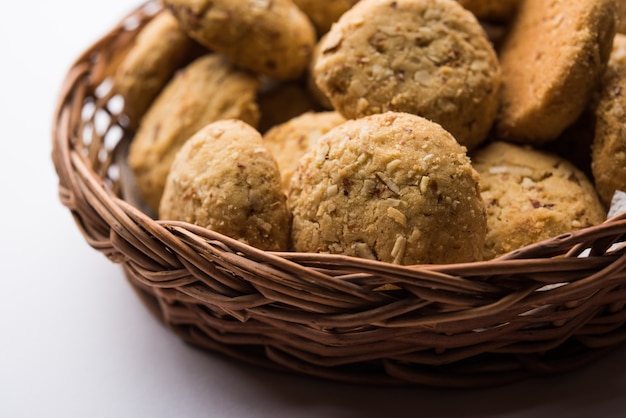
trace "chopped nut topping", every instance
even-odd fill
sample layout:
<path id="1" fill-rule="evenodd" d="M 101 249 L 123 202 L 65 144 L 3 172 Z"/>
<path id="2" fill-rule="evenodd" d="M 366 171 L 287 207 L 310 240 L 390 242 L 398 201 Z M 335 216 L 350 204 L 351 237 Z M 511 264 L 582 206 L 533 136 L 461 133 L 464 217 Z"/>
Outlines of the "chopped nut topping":
<path id="1" fill-rule="evenodd" d="M 326 196 L 327 198 L 332 197 L 338 194 L 338 188 L 337 184 L 332 184 L 328 186 L 326 190 Z"/>
<path id="2" fill-rule="evenodd" d="M 390 178 L 384 173 L 382 172 L 376 172 L 377 177 L 394 193 L 396 194 L 400 194 L 400 189 L 398 185 Z"/>
<path id="3" fill-rule="evenodd" d="M 413 244 L 417 242 L 420 238 L 422 234 L 420 230 L 418 229 L 414 229 L 408 239 L 408 243 Z"/>
<path id="4" fill-rule="evenodd" d="M 264 9 L 269 9 L 271 6 L 272 1 L 270 0 L 253 0 L 250 5 L 251 8 Z"/>
<path id="5" fill-rule="evenodd" d="M 338 48 L 341 44 L 343 40 L 343 34 L 339 31 L 330 31 L 324 43 L 325 48 L 321 52 L 326 53 L 332 52 Z"/>
<path id="6" fill-rule="evenodd" d="M 401 264 L 405 254 L 406 250 L 407 239 L 403 235 L 398 235 L 395 242 L 391 252 L 392 257 L 394 257 L 393 264 Z"/>
<path id="7" fill-rule="evenodd" d="M 420 180 L 419 186 L 420 190 L 421 193 L 424 194 L 428 191 L 428 187 L 430 182 L 430 178 L 427 176 L 423 176 Z"/>
<path id="8" fill-rule="evenodd" d="M 526 176 L 528 177 L 533 175 L 533 171 L 530 167 L 512 166 L 494 166 L 489 168 L 489 174 L 513 174 L 522 176 Z"/>
<path id="9" fill-rule="evenodd" d="M 367 244 L 362 242 L 358 242 L 354 244 L 353 244 L 355 251 L 356 255 L 359 257 L 368 259 L 375 260 L 376 258 L 371 250 Z"/>
<path id="10" fill-rule="evenodd" d="M 418 83 L 425 86 L 430 84 L 432 76 L 430 72 L 425 70 L 422 70 L 415 72 L 413 76 L 414 80 Z"/>
<path id="11" fill-rule="evenodd" d="M 402 212 L 397 209 L 393 207 L 388 207 L 387 210 L 387 215 L 391 218 L 397 223 L 405 227 L 407 226 L 407 220 L 406 216 Z"/>
<path id="12" fill-rule="evenodd" d="M 521 184 L 523 187 L 530 188 L 536 186 L 536 182 L 534 182 L 531 178 L 527 177 L 523 177 Z"/>
<path id="13" fill-rule="evenodd" d="M 386 169 L 388 170 L 386 171 L 391 171 L 395 169 L 402 164 L 401 160 L 397 159 L 390 161 L 387 165 Z"/>
<path id="14" fill-rule="evenodd" d="M 362 111 L 364 112 L 369 107 L 369 103 L 366 98 L 361 97 L 357 100 L 356 109 L 357 107 L 357 111 Z"/>

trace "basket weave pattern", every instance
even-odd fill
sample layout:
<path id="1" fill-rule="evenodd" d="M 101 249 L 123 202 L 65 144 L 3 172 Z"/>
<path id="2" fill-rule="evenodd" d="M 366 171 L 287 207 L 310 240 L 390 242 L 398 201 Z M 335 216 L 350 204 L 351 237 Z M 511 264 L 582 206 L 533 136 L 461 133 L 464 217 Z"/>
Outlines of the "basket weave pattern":
<path id="1" fill-rule="evenodd" d="M 537 243 L 493 261 L 450 265 L 401 266 L 335 255 L 264 252 L 208 230 L 180 222 L 155 221 L 122 198 L 124 170 L 120 164 L 132 135 L 110 88 L 110 77 L 138 33 L 159 9 L 157 2 L 149 2 L 136 9 L 78 59 L 69 71 L 61 91 L 53 128 L 53 161 L 58 175 L 60 200 L 69 209 L 88 244 L 122 266 L 126 276 L 151 311 L 174 332 L 189 343 L 248 363 L 341 381 L 390 385 L 413 384 L 441 387 L 473 387 L 497 384 L 535 375 L 567 371 L 585 364 L 626 340 L 626 245 L 626 215 L 617 216 L 604 224 Z"/>

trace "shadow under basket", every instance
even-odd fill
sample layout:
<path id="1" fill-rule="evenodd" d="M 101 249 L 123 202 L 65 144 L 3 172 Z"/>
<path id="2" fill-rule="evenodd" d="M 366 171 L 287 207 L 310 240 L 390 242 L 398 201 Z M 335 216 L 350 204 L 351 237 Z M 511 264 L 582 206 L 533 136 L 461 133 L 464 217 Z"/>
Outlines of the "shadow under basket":
<path id="1" fill-rule="evenodd" d="M 626 213 L 599 225 L 525 247 L 496 260 L 463 264 L 402 266 L 336 255 L 265 252 L 208 230 L 186 223 L 156 221 L 128 201 L 123 188 L 125 152 L 132 136 L 119 102 L 124 100 L 111 92 L 111 75 L 143 26 L 161 9 L 157 2 L 149 2 L 136 9 L 75 61 L 62 87 L 53 127 L 53 160 L 59 179 L 59 199 L 69 209 L 88 244 L 122 267 L 127 277 L 151 312 L 187 343 L 268 368 L 358 384 L 401 385 L 458 388 L 490 386 L 538 375 L 559 373 L 578 368 L 603 355 L 626 340 Z"/>

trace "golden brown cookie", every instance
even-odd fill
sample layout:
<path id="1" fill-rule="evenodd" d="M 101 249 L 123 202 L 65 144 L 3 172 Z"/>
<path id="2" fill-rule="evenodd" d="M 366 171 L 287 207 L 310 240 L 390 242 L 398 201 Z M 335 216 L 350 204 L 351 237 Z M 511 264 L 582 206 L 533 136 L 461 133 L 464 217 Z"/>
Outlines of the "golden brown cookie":
<path id="1" fill-rule="evenodd" d="M 288 247 L 290 216 L 286 203 L 286 197 L 281 188 L 279 172 L 275 161 L 264 145 L 262 137 L 254 128 L 239 120 L 222 120 L 205 126 L 188 140 L 177 154 L 169 173 L 159 211 L 159 219 L 183 221 L 205 227 L 264 250 L 286 251 Z"/>
<path id="2" fill-rule="evenodd" d="M 462 144 L 471 149 L 483 141 L 491 127 L 497 111 L 500 77 L 498 60 L 491 44 L 476 17 L 453 0 L 362 0 L 344 14 L 328 33 L 321 45 L 314 69 L 315 81 L 337 110 L 347 118 L 356 118 L 370 114 L 393 111 L 417 114 L 440 124 Z"/>
<path id="3" fill-rule="evenodd" d="M 176 153 L 187 139 L 206 124 L 222 119 L 237 118 L 255 126 L 260 116 L 255 100 L 259 82 L 256 77 L 237 69 L 229 61 L 218 55 L 212 54 L 199 58 L 177 73 L 155 100 L 147 112 L 130 146 L 128 161 L 134 173 L 139 194 L 152 210 L 157 211 L 168 171 Z"/>
<path id="4" fill-rule="evenodd" d="M 595 182 L 596 188 L 604 204 L 608 207 L 616 190 L 626 191 L 626 35 L 618 34 L 614 40 L 614 45 L 607 69 L 603 76 L 598 94 L 593 106 L 595 119 L 595 132 L 592 147 L 592 171 Z"/>
<path id="5" fill-rule="evenodd" d="M 225 54 L 240 66 L 264 75 L 280 79 L 296 79 L 305 72 L 316 38 L 315 29 L 306 15 L 290 0 L 164 0 L 164 4 L 171 9 L 181 22 L 181 27 L 200 43 L 213 50 Z"/>
<path id="6" fill-rule="evenodd" d="M 510 31 L 500 50 L 502 74 L 501 107 L 497 123 L 497 133 L 500 138 L 522 143 L 539 144 L 553 140 L 578 118 L 587 105 L 593 90 L 605 68 L 610 53 L 615 25 L 615 12 L 612 0 L 526 0 L 521 4 Z"/>
<path id="7" fill-rule="evenodd" d="M 457 0 L 460 4 L 473 13 L 480 19 L 500 22 L 509 20 L 514 16 L 518 7 L 522 0 Z"/>
<path id="8" fill-rule="evenodd" d="M 148 23 L 137 36 L 132 48 L 119 66 L 114 76 L 113 89 L 124 98 L 123 112 L 128 116 L 131 127 L 136 128 L 148 107 L 177 69 L 184 64 L 188 55 L 193 48 L 194 42 L 181 29 L 175 17 L 168 10 L 163 10 Z"/>
<path id="9" fill-rule="evenodd" d="M 556 155 L 522 146 L 501 142 L 494 142 L 476 152 L 472 157 L 473 165 L 480 175 L 481 193 L 487 209 L 487 236 L 485 242 L 484 259 L 491 259 L 527 245 L 565 233 L 598 224 L 604 221 L 606 214 L 591 183 L 585 175 L 568 161 Z"/>
<path id="10" fill-rule="evenodd" d="M 439 125 L 412 114 L 388 112 L 345 122 L 321 137 L 313 149 L 303 156 L 291 183 L 289 202 L 293 215 L 293 243 L 296 251 L 344 254 L 402 264 L 463 262 L 481 259 L 486 226 L 485 209 L 480 196 L 477 174 L 471 166 L 464 147 Z"/>
<path id="11" fill-rule="evenodd" d="M 294 118 L 269 130 L 264 136 L 265 143 L 267 147 L 274 156 L 278 164 L 281 175 L 284 190 L 288 190 L 289 185 L 292 176 L 297 166 L 299 160 L 308 150 L 312 148 L 319 138 L 335 127 L 346 121 L 338 112 L 331 111 L 326 112 L 308 112 Z"/>
<path id="12" fill-rule="evenodd" d="M 355 4 L 360 0 L 292 0 L 312 21 L 317 31 L 318 37 L 324 34 L 329 30 L 333 23 L 337 21 L 341 15 L 351 8 Z"/>

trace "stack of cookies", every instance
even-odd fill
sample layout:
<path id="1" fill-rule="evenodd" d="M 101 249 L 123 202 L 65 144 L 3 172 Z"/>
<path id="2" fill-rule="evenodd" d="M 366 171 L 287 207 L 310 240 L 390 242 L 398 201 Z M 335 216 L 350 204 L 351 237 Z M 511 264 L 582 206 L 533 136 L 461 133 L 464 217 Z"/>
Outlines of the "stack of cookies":
<path id="1" fill-rule="evenodd" d="M 367 0 L 315 1 L 293 0 L 162 0 L 166 7 L 145 26 L 114 78 L 114 88 L 125 100 L 124 111 L 135 134 L 128 157 L 140 197 L 159 219 L 185 221 L 214 230 L 264 250 L 341 254 L 398 264 L 453 263 L 492 259 L 529 244 L 603 222 L 614 191 L 626 189 L 626 78 L 626 37 L 620 34 L 616 0 Z"/>

